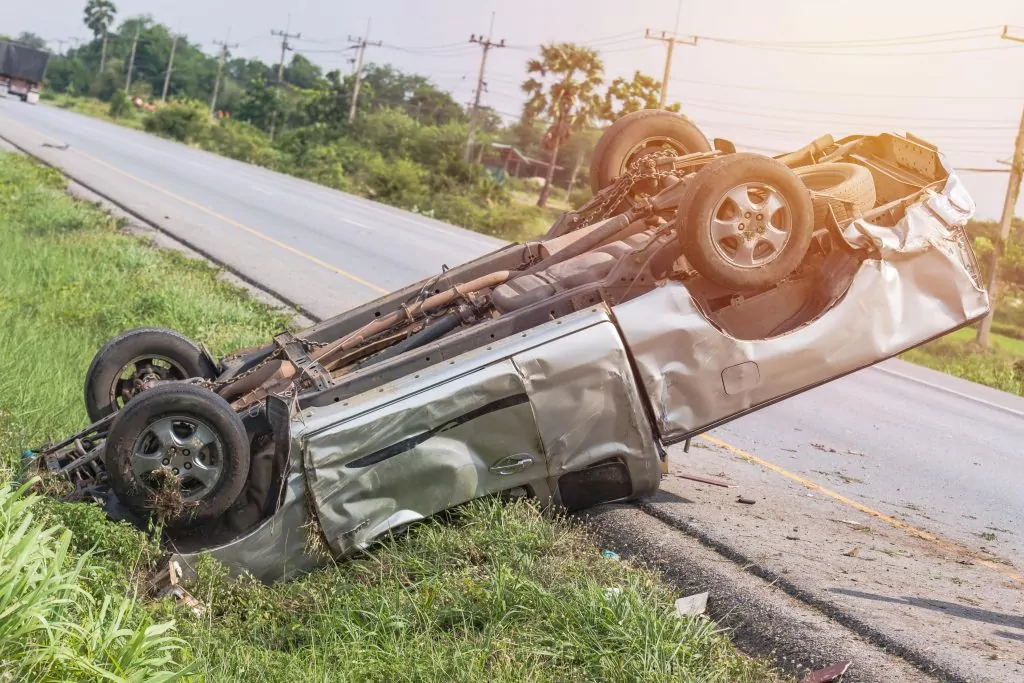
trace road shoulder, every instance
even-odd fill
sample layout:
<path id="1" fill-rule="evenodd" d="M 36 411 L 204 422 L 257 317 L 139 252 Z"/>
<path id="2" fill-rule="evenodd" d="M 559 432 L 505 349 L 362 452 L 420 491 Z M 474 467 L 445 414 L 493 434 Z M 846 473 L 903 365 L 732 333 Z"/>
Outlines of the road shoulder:
<path id="1" fill-rule="evenodd" d="M 719 567 L 724 574 L 685 587 L 711 591 L 714 618 L 735 610 L 740 616 L 739 642 L 752 644 L 755 652 L 778 650 L 780 664 L 789 659 L 823 665 L 819 652 L 831 659 L 854 659 L 851 680 L 912 680 L 898 677 L 887 678 L 893 654 L 940 678 L 953 681 L 1024 680 L 1024 589 L 1018 570 L 1000 557 L 935 538 L 891 517 L 891 522 L 864 512 L 766 468 L 736 452 L 701 439 L 688 454 L 673 448 L 670 473 L 658 494 L 630 511 L 604 512 L 609 541 L 616 550 L 638 547 L 640 556 L 670 570 L 668 577 L 702 577 L 703 567 Z M 800 630 L 807 609 L 833 624 L 819 643 L 813 631 Z M 684 479 L 683 472 L 728 481 L 734 488 L 721 488 Z M 798 609 L 783 628 L 772 618 L 758 617 L 774 610 Z M 752 590 L 765 597 L 757 605 L 744 604 L 742 597 Z M 868 650 L 848 650 L 843 638 L 874 646 Z M 882 661 L 875 650 L 891 653 Z"/>

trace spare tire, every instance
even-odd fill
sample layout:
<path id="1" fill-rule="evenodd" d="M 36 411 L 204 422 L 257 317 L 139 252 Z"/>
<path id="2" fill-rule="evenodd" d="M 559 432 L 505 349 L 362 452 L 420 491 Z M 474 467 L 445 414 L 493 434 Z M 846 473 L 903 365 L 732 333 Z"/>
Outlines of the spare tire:
<path id="1" fill-rule="evenodd" d="M 609 185 L 640 157 L 662 150 L 669 150 L 681 155 L 690 153 L 711 151 L 711 147 L 706 138 L 696 126 L 679 114 L 662 110 L 649 109 L 631 113 L 618 120 L 604 132 L 593 152 L 590 170 L 591 188 L 594 194 Z"/>
<path id="2" fill-rule="evenodd" d="M 795 172 L 811 192 L 811 199 L 814 211 L 814 222 L 816 227 L 823 227 L 830 207 L 834 212 L 837 220 L 841 222 L 852 219 L 872 209 L 876 202 L 876 193 L 873 178 L 869 169 L 860 165 L 849 163 L 825 163 L 795 168 Z"/>
<path id="3" fill-rule="evenodd" d="M 720 158 L 705 166 L 689 183 L 680 201 L 675 226 L 684 256 L 702 276 L 724 287 L 739 291 L 757 290 L 773 285 L 788 276 L 802 261 L 810 245 L 814 230 L 812 204 L 807 190 L 793 171 L 774 159 L 757 154 L 737 153 Z"/>

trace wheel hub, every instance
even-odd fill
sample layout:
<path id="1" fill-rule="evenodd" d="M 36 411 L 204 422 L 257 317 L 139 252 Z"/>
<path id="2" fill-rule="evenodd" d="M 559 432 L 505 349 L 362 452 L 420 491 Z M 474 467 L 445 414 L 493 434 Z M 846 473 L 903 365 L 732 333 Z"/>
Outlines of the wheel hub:
<path id="1" fill-rule="evenodd" d="M 789 240 L 792 229 L 791 211 L 784 197 L 776 188 L 763 183 L 749 182 L 736 186 L 725 193 L 713 212 L 710 227 L 714 246 L 719 255 L 733 265 L 743 268 L 754 268 L 765 265 L 778 257 Z"/>
<path id="2" fill-rule="evenodd" d="M 138 480 L 153 489 L 160 488 L 158 471 L 175 476 L 183 502 L 199 501 L 213 491 L 222 474 L 224 448 L 220 439 L 213 429 L 195 417 L 182 415 L 163 416 L 149 424 L 136 440 L 132 450 L 132 470 Z"/>
<path id="3" fill-rule="evenodd" d="M 126 363 L 111 384 L 109 395 L 111 403 L 122 407 L 137 394 L 146 389 L 148 384 L 155 381 L 182 380 L 187 378 L 187 373 L 180 364 L 166 357 L 151 354 L 146 356 L 137 357 Z"/>

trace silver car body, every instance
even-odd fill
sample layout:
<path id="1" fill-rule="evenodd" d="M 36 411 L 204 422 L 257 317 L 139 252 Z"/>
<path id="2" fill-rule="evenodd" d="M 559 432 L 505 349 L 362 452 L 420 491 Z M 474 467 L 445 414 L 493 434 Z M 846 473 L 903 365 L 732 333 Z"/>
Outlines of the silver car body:
<path id="1" fill-rule="evenodd" d="M 647 293 L 611 308 L 600 304 L 430 366 L 346 400 L 326 406 L 299 408 L 298 403 L 269 398 L 271 417 L 289 425 L 277 447 L 286 449 L 289 467 L 275 511 L 256 528 L 224 545 L 204 549 L 237 572 L 248 571 L 267 582 L 296 576 L 326 561 L 327 555 L 307 550 L 310 519 L 316 519 L 333 556 L 342 556 L 366 547 L 388 532 L 475 498 L 514 489 L 531 494 L 546 503 L 562 503 L 561 476 L 614 460 L 628 471 L 631 488 L 623 498 L 639 497 L 656 491 L 661 477 L 662 444 L 674 443 L 751 411 L 882 360 L 976 320 L 988 313 L 989 303 L 963 229 L 975 207 L 957 177 L 951 171 L 944 187 L 912 205 L 893 227 L 880 227 L 859 219 L 844 228 L 850 245 L 874 248 L 875 257 L 861 261 L 844 292 L 820 315 L 791 331 L 767 338 L 739 339 L 727 333 L 704 312 L 683 282 L 667 281 Z M 196 561 L 198 553 L 178 555 L 186 566 Z"/>

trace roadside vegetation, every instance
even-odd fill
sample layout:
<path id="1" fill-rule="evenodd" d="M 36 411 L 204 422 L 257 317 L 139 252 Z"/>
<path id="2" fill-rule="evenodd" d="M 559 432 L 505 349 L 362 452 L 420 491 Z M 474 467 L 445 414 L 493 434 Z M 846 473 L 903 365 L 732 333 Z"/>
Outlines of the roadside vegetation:
<path id="1" fill-rule="evenodd" d="M 161 551 L 150 537 L 125 523 L 111 523 L 97 506 L 65 503 L 31 495 L 18 483 L 22 451 L 85 425 L 81 379 L 96 348 L 119 331 L 137 325 L 164 325 L 208 342 L 216 354 L 258 343 L 287 324 L 286 318 L 218 279 L 216 269 L 118 232 L 118 224 L 99 209 L 67 198 L 59 173 L 18 156 L 0 153 L 0 229 L 6 254 L 0 264 L 0 476 L 0 669 L 13 680 L 206 681 L 421 680 L 642 680 L 761 681 L 778 679 L 767 664 L 741 656 L 710 620 L 676 618 L 671 594 L 654 573 L 603 557 L 573 523 L 547 519 L 529 502 L 480 501 L 418 526 L 360 556 L 285 585 L 267 587 L 247 579 L 229 583 L 221 565 L 205 560 L 194 593 L 209 609 L 202 620 L 170 601 L 151 602 L 143 586 Z"/>

